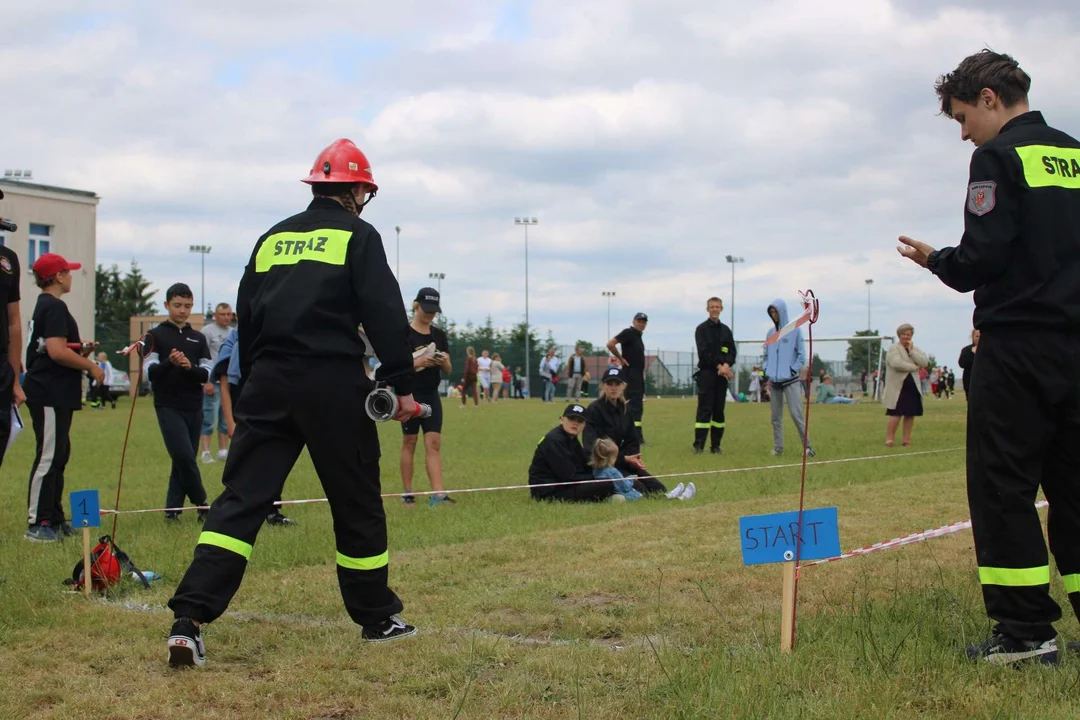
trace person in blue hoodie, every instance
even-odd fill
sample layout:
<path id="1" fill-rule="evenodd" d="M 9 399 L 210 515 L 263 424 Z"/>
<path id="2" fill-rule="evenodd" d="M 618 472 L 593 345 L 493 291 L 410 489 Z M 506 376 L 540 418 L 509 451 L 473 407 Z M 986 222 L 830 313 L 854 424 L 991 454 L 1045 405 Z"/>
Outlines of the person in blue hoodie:
<path id="1" fill-rule="evenodd" d="M 766 346 L 763 372 L 771 385 L 770 402 L 774 444 L 772 455 L 777 456 L 782 454 L 784 446 L 782 419 L 785 400 L 800 438 L 805 437 L 805 424 L 802 405 L 804 401 L 801 379 L 807 375 L 807 358 L 801 329 L 796 329 L 776 342 Z M 766 309 L 776 331 L 789 323 L 787 304 L 783 299 L 775 299 Z M 807 456 L 812 457 L 816 455 L 807 437 Z"/>

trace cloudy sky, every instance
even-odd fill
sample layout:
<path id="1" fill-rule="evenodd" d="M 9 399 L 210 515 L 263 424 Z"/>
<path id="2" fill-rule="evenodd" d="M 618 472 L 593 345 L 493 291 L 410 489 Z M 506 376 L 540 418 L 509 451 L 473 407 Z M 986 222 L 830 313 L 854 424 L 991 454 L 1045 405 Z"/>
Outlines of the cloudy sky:
<path id="1" fill-rule="evenodd" d="M 36 181 L 99 192 L 98 261 L 106 265 L 137 260 L 158 288 L 185 280 L 199 293 L 199 263 L 189 244 L 212 245 L 206 275 L 207 301 L 231 300 L 254 241 L 268 226 L 306 206 L 308 189 L 299 183 L 319 150 L 337 137 L 350 137 L 367 152 L 381 191 L 363 215 L 381 231 L 392 269 L 396 264 L 395 224 L 400 226 L 400 281 L 408 299 L 435 272 L 443 272 L 444 309 L 450 318 L 508 326 L 524 317 L 525 242 L 514 216 L 539 218 L 529 235 L 530 321 L 562 342 L 607 339 L 605 290 L 617 292 L 611 307 L 613 333 L 639 309 L 650 314 L 649 347 L 688 350 L 709 294 L 724 297 L 730 324 L 731 254 L 746 258 L 736 269 L 735 330 L 740 340 L 764 336 L 768 300 L 813 287 L 822 301 L 818 336 L 844 336 L 867 326 L 867 278 L 872 278 L 872 326 L 891 333 L 901 321 L 915 324 L 917 343 L 951 365 L 969 331 L 972 303 L 895 254 L 895 237 L 902 232 L 939 247 L 959 240 L 971 145 L 961 143 L 957 124 L 938 115 L 933 80 L 983 45 L 1013 54 L 1033 77 L 1032 104 L 1066 132 L 1080 133 L 1078 17 L 1074 2 L 867 0 L 721 2 L 705 0 L 396 0 L 392 3 L 264 0 L 146 2 L 66 0 L 34 3 L 5 0 L 0 90 L 7 106 L 0 141 L 0 166 L 33 169 Z"/>

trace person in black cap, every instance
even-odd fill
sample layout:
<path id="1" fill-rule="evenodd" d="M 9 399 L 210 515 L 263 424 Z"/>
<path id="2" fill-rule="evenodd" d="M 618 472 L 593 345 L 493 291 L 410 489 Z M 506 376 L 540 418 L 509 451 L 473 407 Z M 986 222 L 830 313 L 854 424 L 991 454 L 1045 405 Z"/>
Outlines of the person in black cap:
<path id="1" fill-rule="evenodd" d="M 708 319 L 697 326 L 695 336 L 698 358 L 698 371 L 695 375 L 699 391 L 695 426 L 694 453 L 699 454 L 703 452 L 706 440 L 711 431 L 710 451 L 714 454 L 722 454 L 721 443 L 725 430 L 725 409 L 729 381 L 735 377 L 732 368 L 736 358 L 736 346 L 731 329 L 719 320 L 724 306 L 719 297 L 710 297 L 707 302 Z"/>
<path id="2" fill-rule="evenodd" d="M 433 507 L 439 504 L 455 502 L 443 491 L 441 456 L 441 432 L 443 415 L 439 389 L 442 372 L 448 374 L 452 371 L 447 335 L 443 330 L 433 325 L 436 315 L 441 312 L 439 291 L 426 286 L 420 289 L 413 303 L 413 316 L 410 324 L 409 341 L 413 351 L 414 381 L 414 400 L 431 406 L 431 416 L 424 418 L 415 418 L 401 424 L 404 435 L 400 458 L 401 477 L 405 494 L 401 501 L 409 506 L 415 504 L 415 498 L 411 494 L 415 452 L 419 433 L 423 429 L 425 450 L 425 466 L 432 490 L 439 493 L 430 497 L 429 504 Z"/>
<path id="3" fill-rule="evenodd" d="M 585 449 L 589 454 L 597 440 L 604 438 L 612 440 L 620 450 L 615 466 L 625 478 L 635 476 L 634 488 L 645 495 L 666 492 L 666 487 L 658 480 L 650 476 L 641 458 L 640 444 L 624 394 L 626 387 L 625 370 L 618 368 L 608 368 L 601 377 L 600 397 L 589 405 L 585 413 L 586 423 L 583 436 Z"/>
<path id="4" fill-rule="evenodd" d="M 607 343 L 607 349 L 621 366 L 625 369 L 626 393 L 627 401 L 639 442 L 645 444 L 642 427 L 644 392 L 645 394 L 645 348 L 642 336 L 649 320 L 645 313 L 640 312 L 635 315 L 631 326 L 622 331 Z M 621 351 L 615 346 L 621 346 Z"/>
<path id="5" fill-rule="evenodd" d="M 22 362 L 20 355 L 23 347 L 20 308 L 20 264 L 17 256 L 10 248 L 0 245 L 0 312 L 4 313 L 0 320 L 0 466 L 3 461 L 11 428 L 12 408 L 20 406 L 26 401 L 19 379 Z M 0 190 L 0 200 L 5 196 Z"/>
<path id="6" fill-rule="evenodd" d="M 566 407 L 560 419 L 560 424 L 547 433 L 537 446 L 528 471 L 529 485 L 593 480 L 593 474 L 588 465 L 588 457 L 577 438 L 586 426 L 585 409 L 581 404 L 573 403 Z M 530 489 L 531 496 L 538 500 L 558 500 L 584 502 L 605 500 L 615 494 L 614 482 L 608 480 L 550 487 L 535 487 Z"/>

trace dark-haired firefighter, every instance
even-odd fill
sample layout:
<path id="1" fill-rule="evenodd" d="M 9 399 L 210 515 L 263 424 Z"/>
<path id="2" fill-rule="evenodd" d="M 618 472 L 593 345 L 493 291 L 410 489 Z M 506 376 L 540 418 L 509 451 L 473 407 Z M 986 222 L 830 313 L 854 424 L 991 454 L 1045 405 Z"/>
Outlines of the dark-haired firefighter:
<path id="1" fill-rule="evenodd" d="M 984 51 L 969 57 L 936 84 L 943 113 L 959 122 L 962 138 L 977 146 L 971 158 L 964 219 L 965 229 L 959 245 L 938 250 L 904 236 L 900 253 L 928 269 L 949 287 L 961 292 L 974 291 L 974 326 L 980 333 L 978 368 L 971 381 L 967 435 L 967 482 L 979 576 L 988 613 L 996 623 L 991 639 L 967 649 L 970 658 L 1005 664 L 1025 660 L 1054 664 L 1059 659 L 1054 624 L 1062 614 L 1049 592 L 1051 573 L 1040 520 L 1034 504 L 1040 485 L 1049 503 L 1048 539 L 1074 611 L 1080 617 L 1080 433 L 1080 239 L 1080 141 L 1047 125 L 1041 113 L 1029 111 L 1027 95 L 1031 79 L 1010 56 Z"/>
<path id="2" fill-rule="evenodd" d="M 417 632 L 399 618 L 403 603 L 389 587 L 387 533 L 379 476 L 380 446 L 376 427 L 363 408 L 373 384 L 364 371 L 366 346 L 357 329 L 361 324 L 381 364 L 375 378 L 393 386 L 399 401 L 398 421 L 410 418 L 417 408 L 412 396 L 413 370 L 407 320 L 399 286 L 389 268 L 378 231 L 357 216 L 377 190 L 367 158 L 350 140 L 340 139 L 321 152 L 306 179 L 315 197 L 306 210 L 275 225 L 257 241 L 240 284 L 237 303 L 240 374 L 245 380 L 244 395 L 235 412 L 236 428 L 223 475 L 225 490 L 212 505 L 189 568 L 169 604 L 176 617 L 168 642 L 171 665 L 203 665 L 206 657 L 200 627 L 220 617 L 240 585 L 257 536 L 301 451 L 306 447 L 328 499 L 334 527 L 337 579 L 346 610 L 367 641 L 388 641 Z"/>
<path id="3" fill-rule="evenodd" d="M 729 380 L 734 378 L 733 366 L 736 358 L 736 347 L 731 329 L 719 320 L 724 306 L 718 296 L 707 300 L 708 319 L 695 328 L 695 339 L 698 356 L 698 370 L 696 374 L 698 389 L 698 398 L 693 449 L 695 454 L 703 452 L 706 440 L 711 433 L 710 451 L 714 454 L 722 454 L 721 444 L 726 427 L 725 410 Z"/>

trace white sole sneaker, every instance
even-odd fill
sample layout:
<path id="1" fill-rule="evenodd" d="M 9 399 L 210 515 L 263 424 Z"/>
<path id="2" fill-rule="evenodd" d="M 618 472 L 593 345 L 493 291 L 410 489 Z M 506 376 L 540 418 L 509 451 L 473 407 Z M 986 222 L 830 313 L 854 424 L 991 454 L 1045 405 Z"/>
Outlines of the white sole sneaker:
<path id="1" fill-rule="evenodd" d="M 168 641 L 169 665 L 175 667 L 203 667 L 206 662 L 205 648 L 201 636 L 196 638 L 180 635 L 172 635 Z"/>
<path id="2" fill-rule="evenodd" d="M 675 499 L 679 497 L 683 492 L 685 488 L 683 483 L 680 482 L 675 488 L 666 494 L 667 499 Z"/>
<path id="3" fill-rule="evenodd" d="M 691 481 L 687 486 L 681 495 L 677 496 L 679 500 L 689 500 L 694 498 L 696 494 L 696 486 Z"/>

